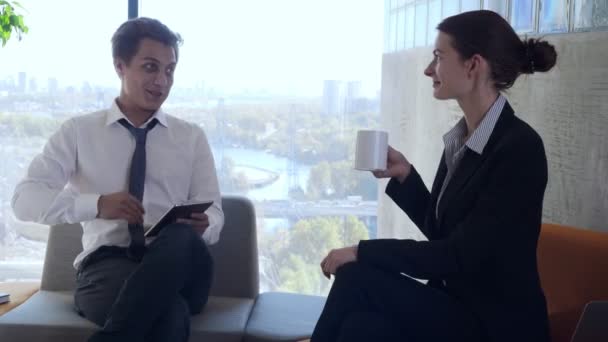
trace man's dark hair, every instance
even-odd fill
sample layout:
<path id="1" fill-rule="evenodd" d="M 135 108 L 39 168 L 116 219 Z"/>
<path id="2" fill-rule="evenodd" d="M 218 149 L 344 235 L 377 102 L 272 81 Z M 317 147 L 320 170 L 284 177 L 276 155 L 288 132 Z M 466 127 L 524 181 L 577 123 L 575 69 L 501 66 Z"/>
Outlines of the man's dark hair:
<path id="1" fill-rule="evenodd" d="M 122 24 L 116 31 L 112 38 L 112 50 L 113 58 L 120 58 L 128 65 L 138 50 L 141 40 L 148 38 L 162 43 L 174 49 L 177 61 L 179 54 L 179 46 L 183 41 L 180 35 L 172 31 L 165 25 L 158 20 L 144 17 L 131 19 Z"/>

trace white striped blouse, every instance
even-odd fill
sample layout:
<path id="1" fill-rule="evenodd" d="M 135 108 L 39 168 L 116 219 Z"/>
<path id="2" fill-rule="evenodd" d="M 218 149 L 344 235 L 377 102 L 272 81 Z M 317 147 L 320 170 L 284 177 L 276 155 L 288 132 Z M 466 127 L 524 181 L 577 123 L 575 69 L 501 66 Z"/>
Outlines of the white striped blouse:
<path id="1" fill-rule="evenodd" d="M 480 155 L 482 154 L 485 147 L 500 116 L 506 102 L 506 98 L 501 93 L 484 117 L 469 139 L 465 141 L 467 130 L 466 122 L 464 117 L 449 131 L 443 137 L 445 148 L 444 152 L 447 169 L 447 173 L 438 198 L 436 209 L 436 216 L 438 219 L 438 210 L 440 201 L 447 186 L 459 164 L 467 148 Z"/>

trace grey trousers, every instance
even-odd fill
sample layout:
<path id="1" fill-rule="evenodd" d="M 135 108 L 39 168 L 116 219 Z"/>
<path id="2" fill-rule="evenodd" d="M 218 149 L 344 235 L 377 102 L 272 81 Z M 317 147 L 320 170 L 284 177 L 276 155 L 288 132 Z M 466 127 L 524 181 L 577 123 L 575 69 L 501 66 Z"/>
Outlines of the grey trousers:
<path id="1" fill-rule="evenodd" d="M 212 278 L 213 262 L 205 244 L 189 225 L 175 224 L 164 228 L 156 240 L 149 245 L 141 262 L 129 259 L 125 248 L 113 246 L 104 246 L 89 255 L 83 261 L 77 273 L 77 288 L 75 294 L 75 307 L 79 314 L 100 326 L 101 330 L 93 335 L 89 341 L 187 341 L 189 336 L 190 315 L 200 313 L 207 301 Z"/>

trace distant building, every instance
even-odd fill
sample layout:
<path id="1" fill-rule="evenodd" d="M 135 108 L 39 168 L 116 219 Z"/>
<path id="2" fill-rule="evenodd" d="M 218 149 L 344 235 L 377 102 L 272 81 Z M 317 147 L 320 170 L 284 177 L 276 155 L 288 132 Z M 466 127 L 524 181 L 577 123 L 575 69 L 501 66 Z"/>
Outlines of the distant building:
<path id="1" fill-rule="evenodd" d="M 343 82 L 336 80 L 324 80 L 323 97 L 323 113 L 326 115 L 335 115 L 342 114 L 344 110 L 344 97 Z"/>
<path id="2" fill-rule="evenodd" d="M 28 91 L 31 93 L 35 93 L 38 91 L 38 87 L 36 78 L 30 78 L 29 83 L 29 87 Z"/>
<path id="3" fill-rule="evenodd" d="M 19 93 L 24 93 L 26 89 L 27 76 L 26 72 L 19 72 L 18 75 L 18 82 L 16 91 Z"/>
<path id="4" fill-rule="evenodd" d="M 348 81 L 326 80 L 324 81 L 323 96 L 323 113 L 326 115 L 333 115 L 331 116 L 350 114 L 362 111 L 365 103 L 365 100 L 362 95 L 362 81 Z"/>
<path id="5" fill-rule="evenodd" d="M 52 95 L 57 93 L 58 89 L 58 81 L 56 78 L 52 77 L 50 78 L 48 78 L 48 83 L 47 85 L 48 93 Z"/>
<path id="6" fill-rule="evenodd" d="M 360 107 L 362 95 L 361 97 L 362 81 L 349 81 L 347 84 L 345 103 L 345 113 L 350 114 L 355 113 L 361 111 Z"/>

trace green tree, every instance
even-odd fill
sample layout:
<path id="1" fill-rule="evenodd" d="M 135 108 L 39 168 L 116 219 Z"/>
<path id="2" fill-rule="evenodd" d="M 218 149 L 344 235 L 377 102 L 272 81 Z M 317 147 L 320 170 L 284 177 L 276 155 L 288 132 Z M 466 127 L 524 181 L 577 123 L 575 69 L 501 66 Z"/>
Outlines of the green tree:
<path id="1" fill-rule="evenodd" d="M 281 230 L 275 236 L 263 235 L 261 246 L 263 257 L 270 262 L 268 273 L 278 273 L 278 279 L 271 280 L 279 290 L 312 294 L 326 294 L 332 283 L 324 277 L 319 267 L 320 262 L 327 254 L 332 249 L 355 245 L 358 241 L 368 239 L 369 235 L 365 224 L 353 216 L 342 217 L 320 217 L 302 220 L 298 221 L 290 230 Z M 275 268 L 279 272 L 274 272 Z"/>
<path id="2" fill-rule="evenodd" d="M 353 162 L 348 160 L 333 162 L 322 162 L 311 168 L 307 186 L 307 197 L 312 200 L 327 199 L 343 199 L 351 195 L 361 195 L 364 199 L 371 200 L 377 198 L 377 180 L 368 172 L 362 172 L 353 169 Z"/>
<path id="3" fill-rule="evenodd" d="M 333 191 L 332 184 L 332 174 L 331 165 L 327 162 L 324 161 L 310 169 L 310 172 L 307 184 L 307 194 L 310 199 L 318 199 L 325 198 L 327 194 Z"/>
<path id="4" fill-rule="evenodd" d="M 16 11 L 16 7 L 23 8 L 18 2 L 12 1 L 8 1 L 0 0 L 0 38 L 2 41 L 3 48 L 11 37 L 11 36 L 14 31 L 17 35 L 18 40 L 21 40 L 23 33 L 27 33 L 29 29 L 24 23 L 23 15 L 17 14 Z"/>
<path id="5" fill-rule="evenodd" d="M 58 129 L 60 125 L 60 121 L 54 118 L 38 117 L 28 114 L 4 114 L 0 113 L 0 125 L 5 126 L 10 128 L 11 135 L 17 137 L 40 137 L 47 138 Z"/>

